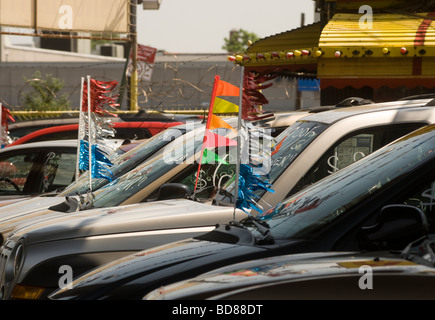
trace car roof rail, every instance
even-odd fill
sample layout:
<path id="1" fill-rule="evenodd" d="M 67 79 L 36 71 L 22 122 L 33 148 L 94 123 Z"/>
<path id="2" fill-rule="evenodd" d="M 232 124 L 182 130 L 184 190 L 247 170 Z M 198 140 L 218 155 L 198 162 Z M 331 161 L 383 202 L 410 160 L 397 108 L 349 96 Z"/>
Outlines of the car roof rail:
<path id="1" fill-rule="evenodd" d="M 435 93 L 430 93 L 426 94 L 422 94 L 410 96 L 404 97 L 397 100 L 397 101 L 410 100 L 428 99 L 435 99 Z"/>
<path id="2" fill-rule="evenodd" d="M 358 97 L 348 97 L 337 104 L 334 106 L 338 108 L 345 107 L 357 106 L 371 104 L 374 102 L 371 100 Z"/>

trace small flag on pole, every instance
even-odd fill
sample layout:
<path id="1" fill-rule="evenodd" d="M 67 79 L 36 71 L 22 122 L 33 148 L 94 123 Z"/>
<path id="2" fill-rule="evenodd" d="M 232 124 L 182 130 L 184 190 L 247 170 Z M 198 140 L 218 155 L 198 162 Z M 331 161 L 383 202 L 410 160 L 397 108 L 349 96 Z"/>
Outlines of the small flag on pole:
<path id="1" fill-rule="evenodd" d="M 1 143 L 0 141 L 1 148 L 3 148 L 10 143 L 9 139 L 8 126 L 8 122 L 10 121 L 15 122 L 15 121 L 10 112 L 7 108 L 0 103 L 0 135 Z"/>
<path id="2" fill-rule="evenodd" d="M 95 80 L 88 76 L 86 83 L 82 77 L 81 102 L 78 138 L 78 150 L 76 179 L 80 170 L 89 170 L 89 186 L 91 192 L 92 190 L 92 178 L 104 178 L 111 181 L 113 176 L 109 168 L 112 164 L 109 159 L 107 153 L 103 151 L 97 146 L 97 142 L 101 142 L 103 138 L 114 136 L 114 130 L 110 122 L 100 117 L 103 113 L 111 114 L 103 107 L 107 105 L 114 107 L 118 105 L 115 101 L 114 97 L 106 96 L 116 87 L 117 81 L 111 81 L 107 82 Z"/>
<path id="3" fill-rule="evenodd" d="M 215 76 L 215 79 L 212 93 L 204 136 L 203 141 L 201 156 L 199 162 L 194 191 L 196 191 L 202 163 L 204 155 L 208 156 L 210 151 L 211 150 L 205 151 L 206 148 L 214 148 L 219 146 L 219 143 L 223 143 L 225 146 L 236 145 L 236 142 L 225 137 L 220 137 L 209 131 L 212 129 L 218 129 L 221 124 L 223 128 L 234 130 L 231 126 L 222 124 L 225 122 L 217 116 L 214 116 L 213 113 L 216 99 L 216 96 L 239 96 L 240 92 L 239 87 L 233 85 L 220 79 L 220 76 Z M 213 159 L 223 163 L 223 161 L 219 156 L 218 158 L 214 157 Z M 210 157 L 207 157 L 207 163 L 210 163 Z"/>

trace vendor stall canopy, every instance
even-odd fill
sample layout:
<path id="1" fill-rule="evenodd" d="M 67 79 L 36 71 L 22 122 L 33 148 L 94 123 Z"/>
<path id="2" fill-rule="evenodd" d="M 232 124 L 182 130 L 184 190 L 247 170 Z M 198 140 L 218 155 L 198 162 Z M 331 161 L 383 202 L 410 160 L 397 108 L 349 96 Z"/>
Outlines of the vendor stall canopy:
<path id="1" fill-rule="evenodd" d="M 371 86 L 376 85 L 376 79 L 384 79 L 378 85 L 384 84 L 385 78 L 391 79 L 390 85 L 402 85 L 407 81 L 405 85 L 435 87 L 435 26 L 432 21 L 435 17 L 435 12 L 425 13 L 373 13 L 368 21 L 361 13 L 336 13 L 323 27 L 321 22 L 310 25 L 261 39 L 250 46 L 245 53 L 235 56 L 234 62 L 243 66 L 248 70 L 256 72 L 276 73 L 283 76 L 290 75 L 300 77 L 316 77 L 320 79 L 345 79 L 354 78 L 375 80 L 375 83 L 369 82 Z M 363 81 L 354 86 L 364 86 Z"/>
<path id="2" fill-rule="evenodd" d="M 308 77 L 315 77 L 317 66 L 317 57 L 314 53 L 318 45 L 321 29 L 321 23 L 315 23 L 310 25 L 261 39 L 250 46 L 244 54 L 236 55 L 234 61 L 239 64 L 244 65 L 247 70 L 258 73 L 270 73 L 279 72 L 281 76 L 290 75 L 288 76 L 297 75 Z"/>
<path id="3" fill-rule="evenodd" d="M 391 79 L 390 86 L 398 85 L 434 87 L 435 83 L 433 78 L 435 69 L 435 31 L 432 21 L 435 16 L 434 12 L 428 13 L 400 14 L 373 14 L 371 25 L 360 25 L 361 14 L 336 14 L 323 29 L 320 36 L 317 51 L 321 52 L 318 61 L 317 76 L 322 79 L 346 79 L 354 77 L 370 79 L 371 86 L 382 85 L 385 81 L 377 81 L 376 79 Z M 359 81 L 360 87 L 368 82 Z M 339 86 L 336 80 L 335 87 Z M 348 80 L 345 85 L 349 85 Z"/>

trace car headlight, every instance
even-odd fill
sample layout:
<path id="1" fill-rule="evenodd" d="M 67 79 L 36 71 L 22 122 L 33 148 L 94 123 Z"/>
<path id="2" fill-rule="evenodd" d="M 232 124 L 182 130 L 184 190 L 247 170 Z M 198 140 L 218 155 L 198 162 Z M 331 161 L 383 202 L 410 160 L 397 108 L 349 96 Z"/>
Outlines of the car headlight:
<path id="1" fill-rule="evenodd" d="M 24 249 L 22 244 L 21 243 L 16 247 L 14 257 L 13 266 L 14 278 L 18 274 L 20 270 L 23 263 L 24 253 Z"/>
<path id="2" fill-rule="evenodd" d="M 6 267 L 5 280 L 7 286 L 13 285 L 13 289 L 10 295 L 9 299 L 25 299 L 36 300 L 40 298 L 46 289 L 44 288 L 29 286 L 25 286 L 15 283 L 14 285 L 14 280 L 17 281 L 24 263 L 25 257 L 25 248 L 22 242 L 17 242 L 13 247 L 9 256 Z"/>
<path id="3" fill-rule="evenodd" d="M 5 279 L 6 283 L 11 283 L 16 276 L 18 275 L 23 264 L 24 258 L 24 247 L 22 243 L 18 242 L 17 242 L 10 252 L 9 257 L 8 255 L 5 273 Z"/>

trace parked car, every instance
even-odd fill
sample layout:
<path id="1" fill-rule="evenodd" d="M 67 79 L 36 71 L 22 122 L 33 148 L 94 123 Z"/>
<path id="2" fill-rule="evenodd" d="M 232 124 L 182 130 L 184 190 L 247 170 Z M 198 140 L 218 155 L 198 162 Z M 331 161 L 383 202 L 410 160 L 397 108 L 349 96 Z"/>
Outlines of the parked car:
<path id="1" fill-rule="evenodd" d="M 45 198 L 44 200 L 38 199 L 32 200 L 27 203 L 18 205 L 14 205 L 14 207 L 8 206 L 4 209 L 0 209 L 0 217 L 2 225 L 0 228 L 0 232 L 4 233 L 10 231 L 15 224 L 9 219 L 19 213 L 20 222 L 23 216 L 22 213 L 28 210 L 33 211 L 33 212 L 40 209 L 46 209 L 50 206 L 58 202 L 58 198 Z M 280 115 L 266 121 L 258 124 L 259 125 L 272 130 L 272 129 L 281 131 L 283 128 L 287 127 L 299 119 L 310 114 L 311 112 L 318 113 L 319 111 L 316 107 L 312 110 L 307 110 Z M 70 196 L 76 193 L 81 194 L 86 191 L 88 187 L 84 186 L 81 187 L 81 191 L 77 191 L 77 185 L 74 190 L 69 188 L 59 196 Z M 423 125 L 425 120 L 427 122 L 428 114 L 420 113 L 422 116 L 420 120 L 422 122 L 417 124 L 413 122 L 413 125 Z M 425 103 L 422 101 L 410 106 L 410 108 L 417 106 L 421 106 Z M 384 104 L 374 106 L 375 109 L 385 107 Z M 408 132 L 411 128 L 405 128 L 400 132 L 404 133 Z M 183 170 L 190 170 L 191 172 L 195 172 L 195 168 L 191 169 L 183 168 Z M 102 182 L 106 184 L 107 180 L 100 179 L 98 183 Z M 99 187 L 93 186 L 93 191 L 102 186 L 99 183 Z M 406 106 L 409 102 L 405 102 L 398 105 Z M 304 128 L 299 128 L 294 131 L 296 131 L 305 130 Z M 386 119 L 387 123 L 390 124 L 390 119 Z M 189 184 L 192 190 L 192 180 Z M 326 110 L 329 110 L 334 107 L 328 107 Z M 403 124 L 408 124 L 406 119 Z M 291 144 L 287 147 L 291 150 Z M 176 180 L 172 180 L 169 182 L 177 182 Z M 8 229 L 4 229 L 5 223 Z M 128 167 L 132 169 L 133 165 Z M 127 172 L 124 169 L 122 173 Z M 321 111 L 325 110 L 323 107 Z M 285 163 L 284 169 L 287 165 Z M 398 103 L 394 103 L 395 106 Z M 115 175 L 119 176 L 120 174 Z"/>
<path id="2" fill-rule="evenodd" d="M 12 122 L 8 124 L 9 137 L 11 138 L 12 142 L 28 134 L 35 132 L 35 131 L 51 127 L 58 126 L 73 124 L 79 124 L 79 117 L 65 117 L 63 118 L 50 118 L 44 119 L 24 120 L 20 121 Z M 118 117 L 114 117 L 110 117 L 111 122 L 116 122 L 125 121 Z"/>
<path id="3" fill-rule="evenodd" d="M 152 155 L 155 156 L 160 155 L 159 166 L 164 173 L 166 164 L 164 152 L 170 150 L 173 145 L 177 153 L 181 153 L 188 149 L 187 144 L 194 136 L 196 145 L 201 144 L 204 131 L 204 124 L 197 123 L 191 124 L 181 125 L 167 129 L 165 131 L 149 139 L 149 143 L 137 146 L 126 154 L 116 161 L 115 166 L 111 168 L 113 176 L 117 178 L 138 166 L 142 163 Z M 68 187 L 62 192 L 56 195 L 51 194 L 49 197 L 40 197 L 33 199 L 29 199 L 24 202 L 6 205 L 0 209 L 0 231 L 3 235 L 3 239 L 17 225 L 28 219 L 35 220 L 39 219 L 44 215 L 58 215 L 64 216 L 66 213 L 58 210 L 65 210 L 70 211 L 75 210 L 61 203 L 67 198 L 69 203 L 73 202 L 73 206 L 77 207 L 77 201 L 72 196 L 79 194 L 86 194 L 89 188 L 89 177 L 85 175 L 76 183 Z M 196 166 L 193 160 L 178 168 L 178 163 L 171 163 L 172 170 L 162 178 L 158 175 L 152 177 L 148 175 L 148 183 L 154 179 L 159 178 L 158 186 L 163 183 L 168 179 L 174 179 L 175 175 L 179 174 L 180 170 L 196 174 Z M 95 195 L 95 200 L 100 198 L 95 192 L 110 182 L 106 179 L 94 179 L 92 183 L 92 189 Z M 279 127 L 291 124 L 296 119 L 278 115 L 275 118 L 284 118 L 279 123 Z M 154 184 L 144 190 L 146 192 L 154 191 L 153 195 L 148 198 L 151 199 L 158 193 L 158 188 Z M 133 195 L 118 191 L 116 193 L 120 197 L 120 201 L 126 201 L 127 197 L 131 197 Z M 237 124 L 237 118 L 228 118 L 228 123 L 235 127 Z M 105 198 L 108 200 L 116 200 L 114 192 L 111 196 Z M 60 204 L 54 212 L 48 207 Z M 140 190 L 142 183 L 135 187 L 135 192 Z M 203 167 L 211 171 L 211 166 L 207 165 Z M 133 199 L 129 203 L 135 203 L 140 200 Z M 116 189 L 119 187 L 110 185 L 110 188 Z M 177 138 L 177 140 L 168 145 L 171 141 Z M 99 204 L 103 207 L 109 205 Z M 300 119 L 305 113 L 299 116 Z M 188 131 L 186 136 L 183 135 Z M 194 150 L 193 144 L 191 149 Z M 189 157 L 194 158 L 191 154 Z M 126 159 L 125 163 L 121 163 Z M 150 164 L 147 166 L 154 166 Z"/>
<path id="4" fill-rule="evenodd" d="M 141 122 L 116 122 L 112 123 L 115 133 L 114 139 L 133 140 L 149 138 L 162 131 L 170 127 L 182 124 L 181 122 L 150 122 L 145 121 Z M 6 147 L 32 142 L 55 140 L 78 139 L 78 124 L 68 124 L 70 125 L 55 126 L 38 130 L 28 134 L 16 140 Z"/>
<path id="5" fill-rule="evenodd" d="M 55 193 L 53 192 L 26 199 L 19 202 L 9 203 L 8 202 L 0 207 L 0 231 L 3 235 L 12 230 L 16 225 L 21 223 L 27 219 L 33 219 L 37 220 L 46 214 L 66 215 L 62 212 L 47 209 L 52 206 L 62 204 L 67 199 L 71 199 L 80 198 L 80 195 L 86 194 L 90 189 L 94 192 L 110 183 L 110 179 L 100 178 L 89 179 L 89 172 L 85 172 L 75 181 L 67 186 L 59 192 Z M 187 130 L 185 125 L 180 125 L 168 129 L 141 143 L 135 146 L 131 149 L 118 155 L 113 155 L 111 158 L 113 165 L 110 169 L 114 180 L 134 169 L 136 167 L 153 157 L 163 153 L 165 147 L 178 146 Z M 68 144 L 75 145 L 74 149 L 75 155 L 77 152 L 77 143 L 71 140 Z M 75 169 L 75 161 L 67 163 Z M 196 130 L 203 131 L 203 126 L 199 125 Z M 25 149 L 27 145 L 26 143 L 19 148 Z M 3 243 L 3 236 L 0 236 L 0 243 Z M 16 146 L 3 149 L 6 150 L 18 147 Z"/>
<path id="6" fill-rule="evenodd" d="M 295 254 L 252 260 L 223 267 L 184 281 L 161 287 L 147 294 L 144 300 L 255 300 L 360 300 L 384 299 L 393 300 L 433 300 L 435 296 L 435 286 L 434 244 L 433 240 L 426 239 L 416 243 L 412 243 L 399 252 L 327 252 Z"/>
<path id="7" fill-rule="evenodd" d="M 74 181 L 75 173 L 75 165 L 77 153 L 77 140 L 58 140 L 60 141 L 38 142 L 6 148 L 0 149 L 0 200 L 16 199 L 28 196 L 33 196 L 61 189 L 69 185 Z"/>
<path id="8" fill-rule="evenodd" d="M 77 215 L 34 212 L 35 220 L 30 220 L 26 216 L 26 222 L 20 225 L 6 241 L 2 249 L 3 265 L 13 262 L 16 243 L 25 245 L 26 257 L 24 267 L 19 269 L 11 279 L 2 270 L 3 284 L 10 283 L 26 286 L 36 286 L 30 275 L 46 282 L 38 282 L 38 286 L 54 290 L 57 284 L 50 275 L 48 264 L 57 265 L 67 260 L 72 264 L 73 269 L 83 272 L 97 266 L 110 256 L 118 255 L 168 242 L 167 233 L 179 228 L 175 218 L 186 210 L 186 201 L 195 204 L 193 200 L 179 199 L 171 202 L 173 223 L 166 226 L 164 230 L 158 230 L 159 236 L 151 236 L 148 232 L 156 228 L 146 213 L 138 217 L 136 211 L 141 210 L 147 211 L 151 204 L 142 202 L 155 201 L 158 197 L 159 188 L 168 183 L 177 183 L 175 190 L 181 190 L 181 196 L 185 196 L 191 189 L 182 185 L 192 186 L 198 165 L 176 164 L 167 165 L 164 158 L 154 158 L 151 162 L 130 172 L 116 183 L 98 191 L 95 196 L 94 206 L 102 209 L 91 209 Z M 424 103 L 412 104 L 408 102 L 399 107 L 394 107 L 390 104 L 343 109 L 306 117 L 294 124 L 279 137 L 283 142 L 280 147 L 272 156 L 272 167 L 280 169 L 271 171 L 275 190 L 280 196 L 271 200 L 268 205 L 277 205 L 293 190 L 298 178 L 317 166 L 324 156 L 335 155 L 335 148 L 344 141 L 362 133 L 366 134 L 372 120 L 377 133 L 380 126 L 384 130 L 381 135 L 401 136 L 404 130 L 411 130 L 404 124 L 412 124 L 418 127 L 433 118 L 433 108 L 424 107 Z M 209 185 L 204 186 L 204 196 L 195 198 L 210 203 L 210 198 L 217 186 L 213 181 L 217 173 L 230 171 L 232 167 L 209 165 L 204 168 Z M 85 260 L 71 258 L 90 254 L 91 243 L 94 238 L 107 240 L 92 248 L 92 254 L 98 256 L 99 260 Z M 208 226 L 216 224 L 216 218 L 205 213 L 204 218 Z M 79 239 L 88 241 L 89 247 L 73 248 L 75 243 L 79 243 Z M 116 215 L 125 220 L 127 229 L 120 229 Z M 5 286 L 5 298 L 9 298 L 13 285 Z M 57 216 L 59 218 L 41 221 L 44 214 Z M 373 143 L 369 153 L 383 144 Z M 417 120 L 412 115 L 416 109 L 415 116 L 424 116 L 425 120 Z M 37 245 L 30 240 L 38 233 Z M 215 197 L 214 202 L 218 204 L 224 201 Z M 237 210 L 234 220 L 238 221 L 240 216 Z M 60 251 L 53 250 L 53 246 L 59 246 Z M 322 177 L 318 175 L 312 179 L 316 181 Z M 329 175 L 328 171 L 324 169 L 324 176 Z M 164 221 L 171 221 L 170 214 Z M 68 252 L 68 257 L 59 253 Z M 234 205 L 230 203 L 230 211 Z M 141 175 L 144 171 L 148 175 Z M 181 234 L 180 239 L 186 236 Z M 211 211 L 214 206 L 210 205 Z"/>
<path id="9" fill-rule="evenodd" d="M 250 216 L 241 222 L 234 222 L 216 227 L 213 231 L 196 237 L 151 248 L 121 258 L 94 269 L 76 279 L 50 296 L 54 299 L 141 299 L 146 294 L 160 287 L 191 278 L 220 267 L 249 260 L 292 254 L 313 252 L 402 250 L 407 244 L 434 233 L 435 147 L 435 125 L 430 125 L 405 136 L 351 165 L 291 196 L 271 210 L 254 217 Z M 25 261 L 27 256 L 22 255 L 18 262 L 23 263 L 17 268 L 27 268 Z M 27 241 L 19 236 L 9 241 Z M 29 275 L 40 266 L 35 266 Z M 34 241 L 35 246 L 42 243 Z M 28 249 L 33 245 L 24 246 Z M 56 248 L 55 240 L 52 244 Z"/>

